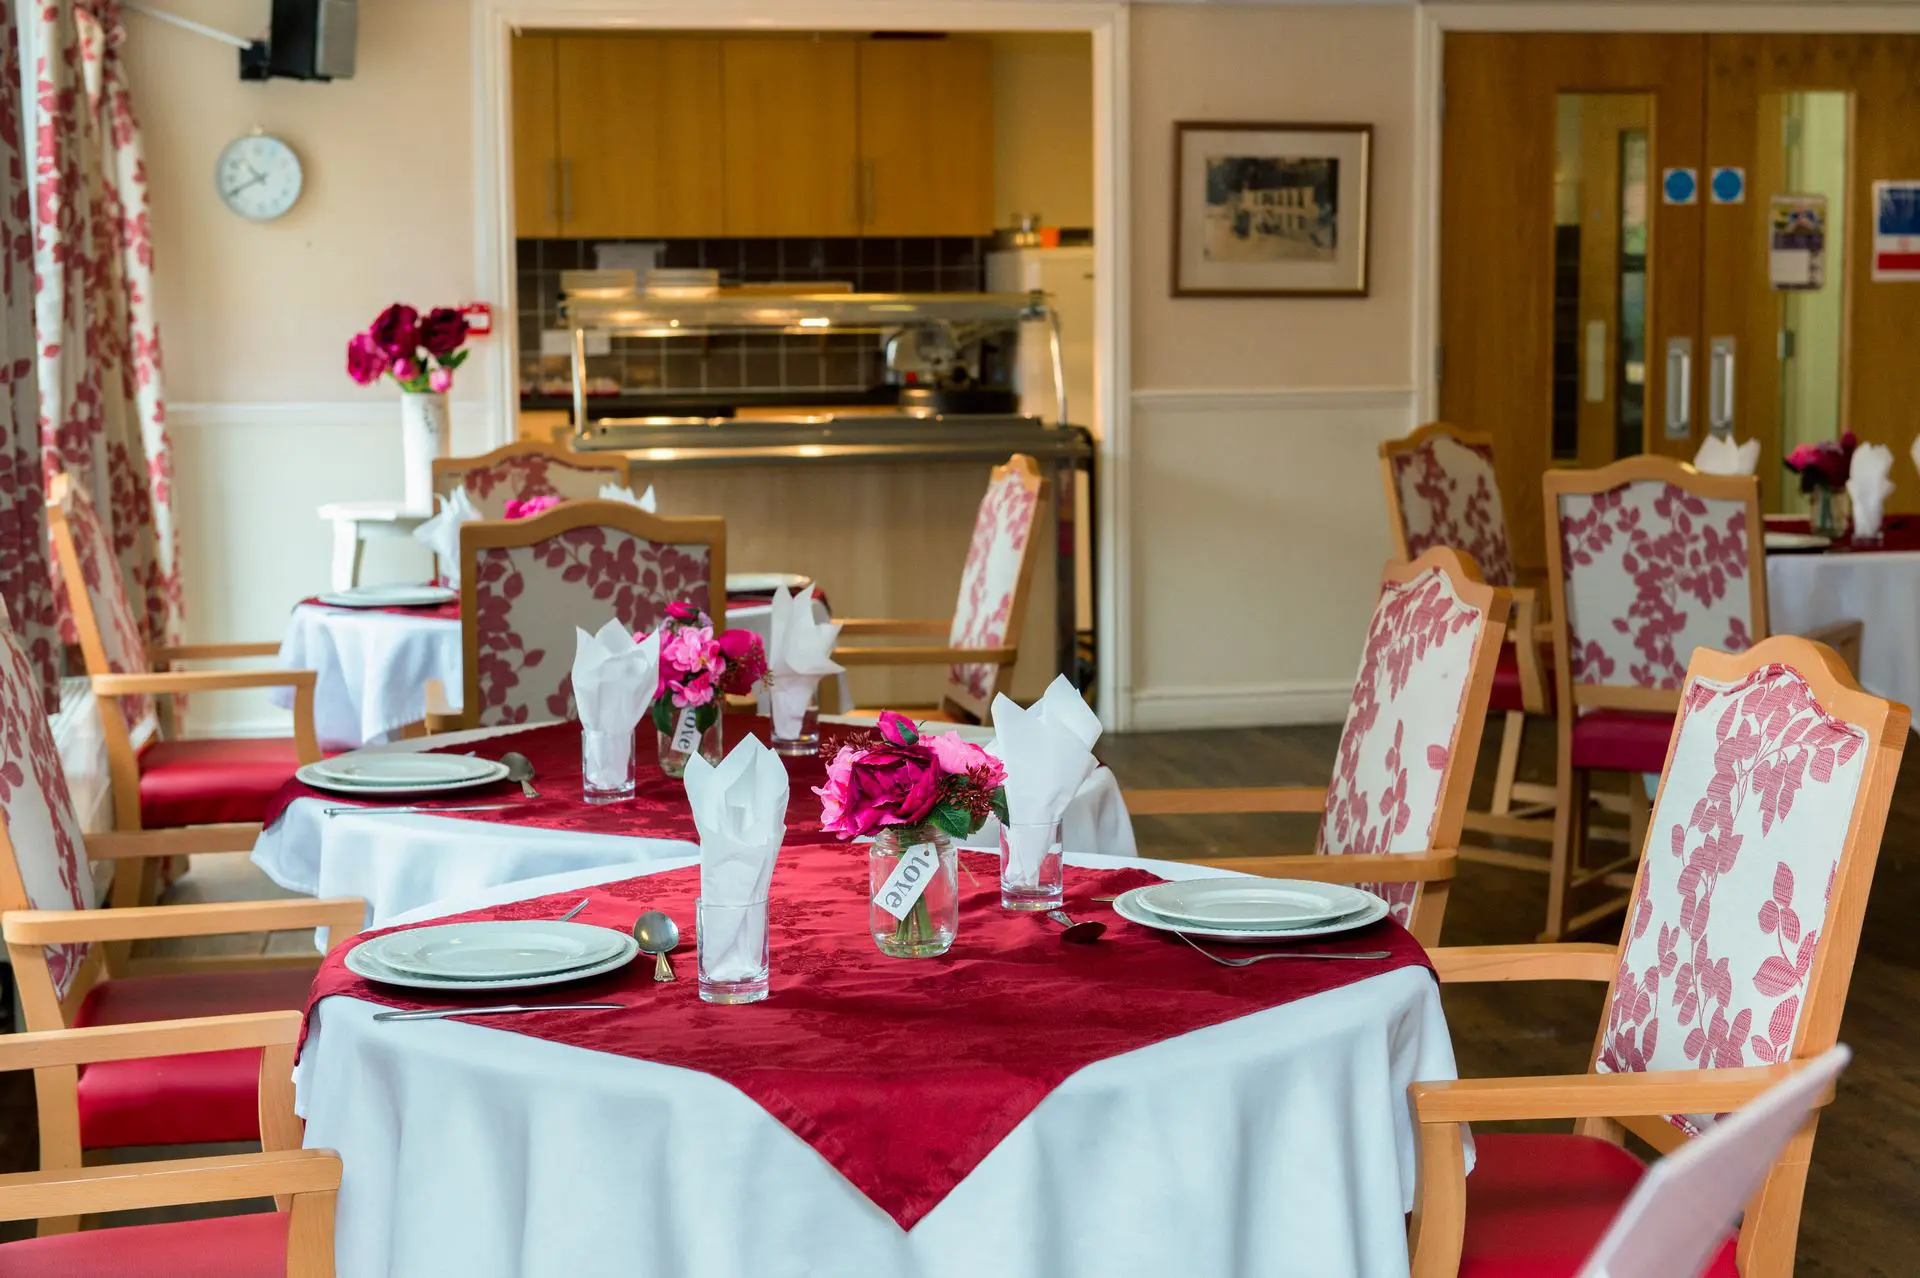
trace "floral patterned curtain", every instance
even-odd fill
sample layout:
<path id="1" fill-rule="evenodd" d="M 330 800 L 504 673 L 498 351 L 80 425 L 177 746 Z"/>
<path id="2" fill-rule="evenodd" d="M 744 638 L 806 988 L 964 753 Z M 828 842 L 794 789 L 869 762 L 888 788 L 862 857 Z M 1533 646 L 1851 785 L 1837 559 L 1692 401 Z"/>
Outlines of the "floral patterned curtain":
<path id="1" fill-rule="evenodd" d="M 37 0 L 28 47 L 32 52 L 36 303 L 42 438 L 48 475 L 62 467 L 85 487 L 108 529 L 148 642 L 178 642 L 180 629 L 180 592 L 171 501 L 171 466 L 161 390 L 160 350 L 152 303 L 153 264 L 144 162 L 120 53 L 124 35 L 119 0 Z M 54 599 L 68 632 L 64 591 Z"/>
<path id="2" fill-rule="evenodd" d="M 32 211 L 23 128 L 17 10 L 12 0 L 0 0 L 0 596 L 9 610 L 18 641 L 49 704 L 57 694 L 54 596 L 50 572 L 35 353 Z"/>

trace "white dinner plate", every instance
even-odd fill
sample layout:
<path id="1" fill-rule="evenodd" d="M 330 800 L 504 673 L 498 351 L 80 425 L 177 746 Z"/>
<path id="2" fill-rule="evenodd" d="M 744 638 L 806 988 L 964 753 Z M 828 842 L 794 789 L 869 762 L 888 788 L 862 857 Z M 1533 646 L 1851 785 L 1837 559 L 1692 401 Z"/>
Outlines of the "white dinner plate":
<path id="1" fill-rule="evenodd" d="M 1297 928 L 1349 916 L 1364 908 L 1369 894 L 1349 886 L 1300 880 L 1237 878 L 1168 881 L 1142 889 L 1139 902 L 1157 915 L 1178 921 L 1206 926 Z"/>
<path id="2" fill-rule="evenodd" d="M 772 594 L 783 586 L 791 592 L 798 592 L 813 582 L 812 578 L 804 574 L 771 572 L 727 573 L 725 580 L 726 594 Z"/>
<path id="3" fill-rule="evenodd" d="M 1764 549 L 1769 552 L 1782 553 L 1805 553 L 1825 550 L 1833 543 L 1831 538 L 1810 533 L 1769 530 L 1764 533 Z"/>
<path id="4" fill-rule="evenodd" d="M 580 969 L 607 960 L 621 949 L 622 935 L 605 927 L 547 920 L 517 920 L 456 923 L 409 929 L 377 937 L 365 943 L 372 957 L 389 968 L 414 976 L 465 981 L 525 979 Z"/>
<path id="5" fill-rule="evenodd" d="M 427 585 L 391 585 L 383 586 L 355 587 L 345 591 L 325 593 L 315 596 L 318 602 L 332 607 L 351 608 L 420 607 L 440 606 L 459 599 L 459 592 L 451 588 Z"/>
<path id="6" fill-rule="evenodd" d="M 297 779 L 314 788 L 345 794 L 399 795 L 450 792 L 486 785 L 506 778 L 509 772 L 503 763 L 462 755 L 390 752 L 357 752 L 301 766 L 296 772 Z"/>
<path id="7" fill-rule="evenodd" d="M 555 985 L 606 974 L 626 965 L 639 953 L 638 942 L 631 937 L 608 929 L 600 929 L 615 939 L 620 947 L 607 958 L 589 965 L 537 976 L 496 979 L 444 978 L 414 975 L 389 966 L 368 951 L 372 941 L 359 943 L 348 950 L 344 962 L 348 970 L 365 979 L 388 985 L 421 990 L 457 991 L 509 990 Z"/>
<path id="8" fill-rule="evenodd" d="M 1192 937 L 1248 944 L 1269 944 L 1344 933 L 1368 926 L 1387 916 L 1388 906 L 1384 900 L 1369 893 L 1361 893 L 1370 903 L 1357 913 L 1340 918 L 1294 928 L 1266 928 L 1207 926 L 1186 923 L 1159 915 L 1138 902 L 1139 894 L 1150 889 L 1142 887 L 1121 894 L 1113 903 L 1114 911 L 1127 921 L 1156 930 L 1179 932 Z"/>

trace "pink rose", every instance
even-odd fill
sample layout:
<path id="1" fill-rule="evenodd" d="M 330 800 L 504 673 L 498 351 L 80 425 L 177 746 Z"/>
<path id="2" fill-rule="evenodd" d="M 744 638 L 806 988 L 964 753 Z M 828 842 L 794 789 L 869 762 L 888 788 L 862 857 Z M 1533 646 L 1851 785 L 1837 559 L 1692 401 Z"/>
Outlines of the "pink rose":
<path id="1" fill-rule="evenodd" d="M 748 630 L 735 629 L 724 632 L 717 641 L 719 653 L 725 662 L 725 691 L 735 696 L 750 693 L 767 673 L 767 664 L 763 645 L 759 636 Z"/>
<path id="2" fill-rule="evenodd" d="M 560 504 L 562 499 L 556 495 L 545 495 L 521 499 L 512 499 L 505 503 L 503 512 L 506 519 L 511 520 L 523 519 L 539 514 Z"/>
<path id="3" fill-rule="evenodd" d="M 370 385 L 386 372 L 390 363 L 389 358 L 370 334 L 362 332 L 351 339 L 347 348 L 347 370 L 351 378 L 359 385 Z"/>
<path id="4" fill-rule="evenodd" d="M 963 740 L 957 733 L 949 732 L 940 734 L 923 736 L 920 740 L 932 753 L 942 772 L 951 775 L 966 775 L 977 769 L 983 769 L 985 774 L 981 781 L 985 788 L 991 790 L 1004 784 L 1005 776 L 1003 764 L 979 745 Z"/>
<path id="5" fill-rule="evenodd" d="M 700 707 L 708 704 L 714 699 L 715 687 L 713 677 L 707 673 L 702 673 L 676 688 L 674 699 L 675 704 L 683 707 Z"/>
<path id="6" fill-rule="evenodd" d="M 372 340 L 393 360 L 414 356 L 419 342 L 419 314 L 413 307 L 396 303 L 385 309 L 375 320 L 369 331 Z"/>
<path id="7" fill-rule="evenodd" d="M 879 715 L 876 724 L 877 731 L 885 741 L 897 745 L 907 746 L 915 744 L 918 739 L 918 733 L 911 719 L 894 711 L 882 711 Z"/>
<path id="8" fill-rule="evenodd" d="M 452 370 L 442 367 L 435 367 L 429 375 L 429 387 L 432 391 L 444 393 L 450 389 L 453 381 Z"/>
<path id="9" fill-rule="evenodd" d="M 821 824 L 824 830 L 838 833 L 844 813 L 844 807 L 850 793 L 852 765 L 861 752 L 851 746 L 842 746 L 827 766 L 827 783 L 813 790 L 822 802 Z"/>
<path id="10" fill-rule="evenodd" d="M 939 795 L 939 773 L 929 752 L 914 746 L 882 745 L 856 754 L 845 769 L 845 782 L 836 784 L 835 771 L 841 763 L 838 757 L 829 768 L 829 785 L 817 791 L 823 797 L 823 826 L 845 838 L 859 837 L 888 826 L 915 826 L 924 822 L 933 810 Z M 835 806 L 835 820 L 825 821 L 826 803 L 830 798 Z"/>
<path id="11" fill-rule="evenodd" d="M 460 349 L 468 336 L 468 324 L 461 312 L 443 307 L 430 311 L 419 326 L 419 342 L 435 357 L 445 357 Z"/>
<path id="12" fill-rule="evenodd" d="M 672 631 L 662 645 L 660 654 L 662 665 L 689 674 L 705 670 L 708 664 L 708 652 L 715 647 L 710 629 L 693 626 L 683 626 Z"/>
<path id="13" fill-rule="evenodd" d="M 399 358 L 393 364 L 391 370 L 395 378 L 403 382 L 412 381 L 418 377 L 419 371 L 416 365 L 410 358 Z"/>

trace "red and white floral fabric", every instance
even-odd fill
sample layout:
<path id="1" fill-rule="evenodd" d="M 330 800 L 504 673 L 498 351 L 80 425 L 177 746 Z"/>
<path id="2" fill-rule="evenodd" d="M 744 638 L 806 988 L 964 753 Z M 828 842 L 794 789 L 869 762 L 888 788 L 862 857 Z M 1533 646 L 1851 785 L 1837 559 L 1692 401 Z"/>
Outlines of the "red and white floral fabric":
<path id="1" fill-rule="evenodd" d="M 4 601 L 0 601 L 0 809 L 27 897 L 33 908 L 60 910 L 91 908 L 95 903 L 82 834 L 42 698 L 39 675 L 11 627 Z M 57 994 L 64 997 L 87 954 L 85 945 L 50 946 L 46 954 Z"/>
<path id="2" fill-rule="evenodd" d="M 612 616 L 638 636 L 656 630 L 670 602 L 685 600 L 711 614 L 712 583 L 710 548 L 703 544 L 662 544 L 610 526 L 572 528 L 527 546 L 481 548 L 463 571 L 472 573 L 478 594 L 477 614 L 471 619 L 478 651 L 478 685 L 464 690 L 484 726 L 574 717 L 570 678 L 576 628 L 594 632 Z"/>
<path id="3" fill-rule="evenodd" d="M 124 33 L 118 0 L 37 3 L 31 11 L 34 154 L 34 265 L 38 278 L 35 319 L 46 475 L 65 469 L 85 489 L 102 516 L 112 550 L 133 590 L 134 616 L 148 641 L 177 642 L 180 632 L 180 591 L 171 500 L 171 464 L 161 389 L 161 362 L 153 299 L 154 269 L 147 200 L 147 176 L 121 55 Z M 55 595 L 64 630 L 72 630 L 63 597 Z"/>
<path id="4" fill-rule="evenodd" d="M 507 502 L 542 496 L 556 496 L 566 499 L 589 499 L 597 497 L 601 487 L 616 476 L 614 470 L 577 468 L 543 454 L 512 455 L 456 472 L 442 472 L 436 476 L 436 491 L 444 495 L 463 484 L 473 505 L 485 519 L 504 519 Z"/>
<path id="5" fill-rule="evenodd" d="M 1429 850 L 1445 783 L 1452 765 L 1451 748 L 1479 644 L 1486 633 L 1486 614 L 1460 598 L 1445 573 L 1432 568 L 1403 583 L 1386 583 L 1376 604 L 1327 794 L 1315 851 L 1324 855 L 1419 853 Z M 1418 895 L 1416 883 L 1364 885 L 1388 901 L 1396 921 L 1408 924 Z"/>
<path id="6" fill-rule="evenodd" d="M 1600 1073 L 1743 1067 L 1788 1059 L 1825 923 L 1845 836 L 1859 795 L 1868 750 L 1865 730 L 1825 714 L 1798 671 L 1776 662 L 1730 684 L 1699 678 L 1686 687 L 1677 742 L 1649 828 L 1648 846 L 1595 1067 Z M 1711 1115 L 1674 1116 L 1675 1125 L 1694 1133 L 1714 1120 Z"/>
<path id="7" fill-rule="evenodd" d="M 147 646 L 107 530 L 83 488 L 75 482 L 69 486 L 64 510 L 108 665 L 114 673 L 145 673 L 151 670 Z M 152 699 L 143 695 L 117 699 L 131 731 L 143 732 L 153 711 Z"/>
<path id="8" fill-rule="evenodd" d="M 1400 507 L 1409 559 L 1437 546 L 1450 547 L 1473 557 L 1484 581 L 1495 586 L 1512 587 L 1515 576 L 1509 540 L 1491 450 L 1484 445 L 1472 446 L 1441 433 L 1427 437 L 1418 447 L 1392 455 L 1391 462 Z"/>
<path id="9" fill-rule="evenodd" d="M 1038 493 L 1019 470 L 1010 468 L 991 483 L 979 507 L 949 635 L 950 647 L 998 647 L 1008 643 L 1014 597 L 1037 515 Z M 992 700 L 1000 667 L 990 664 L 956 664 L 949 668 L 949 680 L 980 703 Z"/>
<path id="10" fill-rule="evenodd" d="M 1558 513 L 1572 677 L 1576 683 L 1677 690 L 1684 681 L 1690 655 L 1697 646 L 1737 653 L 1751 647 L 1753 636 L 1745 501 L 1705 499 L 1661 480 L 1636 480 L 1596 494 L 1561 494 Z"/>

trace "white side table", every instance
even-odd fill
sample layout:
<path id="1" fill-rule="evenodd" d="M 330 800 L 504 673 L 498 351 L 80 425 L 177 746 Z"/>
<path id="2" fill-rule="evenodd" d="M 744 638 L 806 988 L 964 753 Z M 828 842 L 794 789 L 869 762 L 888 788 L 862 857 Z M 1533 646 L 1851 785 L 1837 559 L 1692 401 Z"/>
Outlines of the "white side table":
<path id="1" fill-rule="evenodd" d="M 331 589 L 341 591 L 356 587 L 361 563 L 363 543 L 371 538 L 409 538 L 414 529 L 431 517 L 431 511 L 408 510 L 403 502 L 388 500 L 329 503 L 317 508 L 318 517 L 333 522 L 334 530 Z"/>

